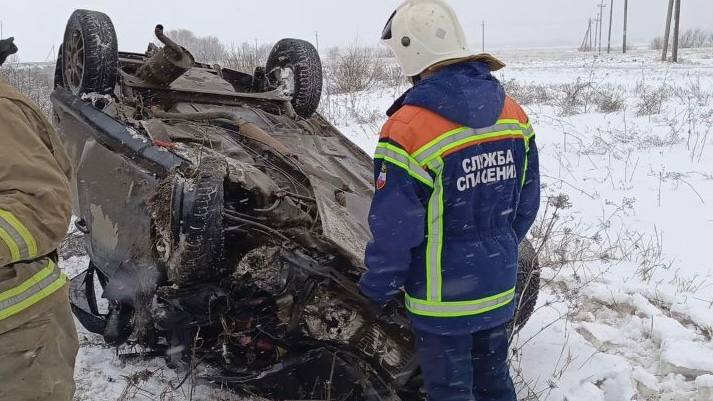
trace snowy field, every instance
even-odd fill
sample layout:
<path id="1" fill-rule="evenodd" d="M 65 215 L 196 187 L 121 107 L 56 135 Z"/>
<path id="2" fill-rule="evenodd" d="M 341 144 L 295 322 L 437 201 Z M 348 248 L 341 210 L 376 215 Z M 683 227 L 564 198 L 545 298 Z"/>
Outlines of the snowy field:
<path id="1" fill-rule="evenodd" d="M 535 315 L 513 342 L 512 369 L 522 400 L 579 401 L 713 401 L 713 260 L 710 256 L 713 245 L 713 49 L 683 51 L 684 62 L 678 65 L 661 64 L 653 51 L 598 57 L 567 50 L 508 51 L 497 53 L 509 66 L 498 74 L 512 95 L 524 104 L 537 132 L 543 179 L 542 215 L 531 233 L 543 265 L 543 288 Z M 192 386 L 190 378 L 179 388 L 184 375 L 167 368 L 162 359 L 125 361 L 117 357 L 115 350 L 103 346 L 100 338 L 82 331 L 76 377 L 78 388 L 76 400 L 232 400 L 242 399 L 213 385 Z M 384 111 L 403 88 L 387 88 L 353 94 L 325 96 L 321 111 L 348 136 L 370 154 L 374 150 Z M 68 273 L 77 274 L 87 263 L 83 258 L 72 258 L 63 264 Z"/>

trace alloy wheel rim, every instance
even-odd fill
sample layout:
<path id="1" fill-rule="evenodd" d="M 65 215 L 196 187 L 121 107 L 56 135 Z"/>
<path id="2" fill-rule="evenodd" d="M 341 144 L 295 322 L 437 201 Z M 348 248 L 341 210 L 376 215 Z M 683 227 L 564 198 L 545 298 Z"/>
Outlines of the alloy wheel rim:
<path id="1" fill-rule="evenodd" d="M 67 49 L 64 50 L 64 75 L 66 83 L 75 94 L 81 87 L 84 75 L 85 54 L 84 49 L 84 43 L 82 35 L 80 31 L 76 30 L 72 33 Z"/>

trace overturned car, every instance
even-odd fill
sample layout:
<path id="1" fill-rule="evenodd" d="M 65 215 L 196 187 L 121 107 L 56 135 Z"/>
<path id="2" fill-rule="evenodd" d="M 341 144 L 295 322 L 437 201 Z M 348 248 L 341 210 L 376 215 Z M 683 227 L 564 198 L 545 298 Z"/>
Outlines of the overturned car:
<path id="1" fill-rule="evenodd" d="M 321 94 L 322 68 L 317 50 L 307 42 L 286 38 L 275 45 L 265 67 L 258 67 L 252 75 L 196 61 L 188 51 L 164 35 L 162 25 L 154 30 L 161 47 L 151 44 L 145 54 L 119 52 L 113 25 L 105 14 L 79 9 L 70 17 L 56 67 L 56 88 L 52 96 L 56 125 L 74 165 L 74 211 L 91 261 L 86 271 L 71 281 L 72 310 L 82 324 L 114 346 L 133 341 L 164 355 L 175 366 L 197 356 L 216 367 L 216 374 L 206 378 L 275 399 L 399 400 L 423 398 L 417 360 L 411 346 L 411 334 L 402 304 L 375 316 L 356 286 L 363 269 L 363 253 L 370 236 L 366 221 L 373 189 L 372 160 L 316 112 Z M 521 253 L 518 293 L 519 311 L 513 329 L 521 327 L 535 308 L 540 276 L 533 248 L 526 242 Z M 105 305 L 100 307 L 95 289 L 100 287 Z"/>

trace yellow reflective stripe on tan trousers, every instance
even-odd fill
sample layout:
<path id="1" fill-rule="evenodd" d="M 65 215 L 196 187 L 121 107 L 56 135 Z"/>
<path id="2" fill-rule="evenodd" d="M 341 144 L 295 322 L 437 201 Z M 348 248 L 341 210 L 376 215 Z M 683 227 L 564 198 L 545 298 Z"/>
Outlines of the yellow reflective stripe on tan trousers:
<path id="1" fill-rule="evenodd" d="M 54 261 L 45 259 L 46 267 L 41 270 L 25 281 L 10 289 L 0 293 L 0 320 L 6 319 L 27 309 L 53 294 L 64 286 L 68 281 L 67 277 L 62 273 Z"/>

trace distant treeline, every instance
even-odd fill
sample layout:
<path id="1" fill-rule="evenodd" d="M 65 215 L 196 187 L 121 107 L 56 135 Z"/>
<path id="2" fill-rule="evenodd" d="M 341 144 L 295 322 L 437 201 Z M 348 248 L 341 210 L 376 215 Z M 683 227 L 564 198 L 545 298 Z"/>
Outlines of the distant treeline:
<path id="1" fill-rule="evenodd" d="M 700 28 L 690 29 L 685 31 L 680 34 L 679 43 L 679 48 L 698 48 L 713 47 L 713 32 L 707 31 Z M 650 49 L 658 50 L 663 48 L 663 37 L 660 36 L 653 39 L 650 45 Z"/>

